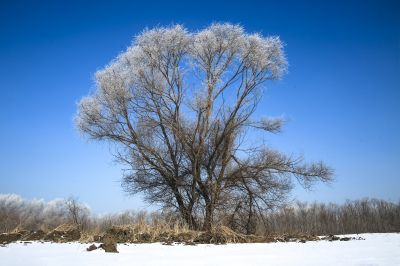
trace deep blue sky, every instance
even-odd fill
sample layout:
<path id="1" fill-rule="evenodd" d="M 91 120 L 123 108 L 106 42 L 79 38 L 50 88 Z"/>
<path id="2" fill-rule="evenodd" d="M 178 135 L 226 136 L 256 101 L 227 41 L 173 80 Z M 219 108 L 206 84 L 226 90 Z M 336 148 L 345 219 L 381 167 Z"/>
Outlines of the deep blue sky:
<path id="1" fill-rule="evenodd" d="M 128 2 L 108 1 L 48 1 L 17 2 L 19 1 L 1 1 L 0 10 L 0 193 L 17 193 L 26 198 L 43 198 L 47 200 L 74 195 L 91 206 L 96 213 L 117 211 L 129 208 L 143 208 L 147 206 L 139 197 L 131 198 L 123 194 L 120 186 L 121 166 L 114 163 L 108 147 L 105 143 L 87 141 L 79 135 L 72 122 L 78 100 L 93 89 L 93 73 L 106 64 L 129 45 L 133 37 L 146 27 L 181 23 L 191 30 L 203 28 L 213 22 L 241 23 L 248 32 L 260 32 L 265 35 L 279 35 L 286 44 L 286 51 L 289 63 L 289 71 L 282 81 L 271 83 L 259 108 L 259 113 L 270 115 L 283 115 L 290 120 L 283 133 L 268 139 L 270 145 L 289 153 L 304 155 L 309 160 L 323 160 L 336 170 L 336 181 L 330 185 L 317 185 L 311 193 L 297 188 L 292 195 L 300 200 L 343 202 L 347 199 L 375 197 L 396 201 L 400 199 L 400 117 L 400 8 L 396 1 L 259 1 L 225 1 L 185 1 L 134 1 Z"/>

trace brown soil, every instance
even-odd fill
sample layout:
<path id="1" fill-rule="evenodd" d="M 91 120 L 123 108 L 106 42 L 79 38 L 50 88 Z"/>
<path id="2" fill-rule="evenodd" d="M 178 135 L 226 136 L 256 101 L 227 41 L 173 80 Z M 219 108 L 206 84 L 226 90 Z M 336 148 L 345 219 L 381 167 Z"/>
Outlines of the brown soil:
<path id="1" fill-rule="evenodd" d="M 117 243 L 123 243 L 136 242 L 137 238 L 133 227 L 131 226 L 113 226 L 105 232 L 104 236 L 100 238 L 101 242 L 103 242 L 110 237 L 110 238 L 114 239 Z"/>
<path id="2" fill-rule="evenodd" d="M 0 234 L 0 244 L 8 244 L 12 242 L 20 240 L 22 238 L 22 234 L 18 233 L 2 233 L 4 234 Z"/>
<path id="3" fill-rule="evenodd" d="M 11 233 L 6 233 L 0 234 L 0 243 L 8 243 L 20 240 L 23 241 L 28 241 L 41 240 L 45 237 L 46 233 L 45 232 L 41 230 L 33 231 L 29 231 L 24 229 L 20 226 L 16 227 Z"/>
<path id="4" fill-rule="evenodd" d="M 64 224 L 59 226 L 55 229 L 47 234 L 44 238 L 44 240 L 48 241 L 57 242 L 67 242 L 76 241 L 80 239 L 81 235 L 81 233 L 78 226 L 77 225 L 65 224 Z"/>
<path id="5" fill-rule="evenodd" d="M 46 235 L 46 233 L 42 230 L 39 230 L 35 231 L 31 231 L 24 235 L 22 239 L 22 240 L 27 241 L 42 240 Z"/>
<path id="6" fill-rule="evenodd" d="M 103 241 L 104 243 L 100 245 L 100 249 L 101 248 L 105 250 L 105 252 L 118 253 L 117 246 L 117 244 L 116 239 L 109 235 L 107 235 L 103 237 Z"/>

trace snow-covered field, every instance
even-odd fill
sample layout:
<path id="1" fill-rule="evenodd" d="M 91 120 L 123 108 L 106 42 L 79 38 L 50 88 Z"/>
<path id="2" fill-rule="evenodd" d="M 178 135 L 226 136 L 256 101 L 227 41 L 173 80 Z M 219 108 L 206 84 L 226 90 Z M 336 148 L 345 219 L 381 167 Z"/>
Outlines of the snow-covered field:
<path id="1" fill-rule="evenodd" d="M 301 243 L 278 243 L 256 244 L 203 245 L 191 246 L 177 245 L 169 246 L 158 244 L 118 244 L 119 253 L 105 253 L 102 249 L 89 252 L 85 250 L 88 244 L 71 243 L 63 244 L 34 242 L 30 244 L 16 243 L 9 244 L 5 247 L 0 247 L 0 265 L 117 265 L 191 265 L 297 265 L 400 265 L 400 234 L 388 233 L 386 234 L 360 234 L 365 240 L 356 240 L 345 242 L 336 241 L 332 242 L 324 241 Z"/>

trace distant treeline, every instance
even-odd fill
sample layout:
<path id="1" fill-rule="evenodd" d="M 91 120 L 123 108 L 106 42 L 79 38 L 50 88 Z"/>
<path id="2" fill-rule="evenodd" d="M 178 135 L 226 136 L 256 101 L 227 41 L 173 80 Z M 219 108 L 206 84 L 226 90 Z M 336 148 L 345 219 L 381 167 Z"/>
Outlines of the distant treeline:
<path id="1" fill-rule="evenodd" d="M 369 232 L 373 233 L 384 232 L 400 232 L 400 200 L 397 204 L 383 200 L 375 199 L 364 199 L 360 200 L 350 201 L 340 205 L 331 203 L 327 204 L 323 203 L 297 203 L 292 206 L 285 207 L 267 215 L 263 224 L 261 231 L 278 233 L 297 232 L 320 235 L 331 234 L 345 234 L 364 233 Z"/>
<path id="2" fill-rule="evenodd" d="M 263 218 L 254 222 L 257 229 L 257 234 L 263 235 L 270 234 L 301 233 L 321 235 L 332 234 L 347 234 L 373 232 L 400 232 L 400 201 L 396 203 L 375 199 L 361 199 L 363 200 L 348 201 L 344 204 L 306 203 L 298 202 L 263 214 Z M 99 233 L 103 232 L 112 225 L 133 224 L 147 224 L 155 227 L 160 226 L 173 228 L 186 226 L 184 222 L 180 220 L 179 215 L 170 211 L 153 212 L 139 211 L 127 211 L 120 213 L 98 216 L 91 215 L 89 207 L 72 198 L 55 200 L 48 202 L 41 200 L 28 201 L 15 194 L 0 194 L 0 233 L 13 231 L 17 226 L 29 230 L 35 230 L 40 229 L 48 231 L 64 223 L 72 223 L 79 224 L 82 230 Z M 236 224 L 232 224 L 228 221 L 230 216 L 228 212 L 219 217 L 220 224 L 228 226 L 234 230 L 243 233 L 244 229 Z"/>

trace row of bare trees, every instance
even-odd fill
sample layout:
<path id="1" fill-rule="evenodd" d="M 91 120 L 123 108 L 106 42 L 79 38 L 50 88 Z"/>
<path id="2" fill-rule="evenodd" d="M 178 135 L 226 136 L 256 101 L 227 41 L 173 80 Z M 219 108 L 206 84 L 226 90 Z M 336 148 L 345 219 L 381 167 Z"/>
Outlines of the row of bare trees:
<path id="1" fill-rule="evenodd" d="M 52 229 L 64 223 L 73 223 L 79 225 L 82 229 L 88 226 L 90 212 L 89 208 L 72 197 L 65 199 L 58 199 L 47 202 L 43 200 L 26 200 L 15 194 L 0 194 L 0 232 L 10 232 L 19 225 L 28 230 L 35 230 L 39 229 L 46 230 Z"/>
<path id="2" fill-rule="evenodd" d="M 396 203 L 375 199 L 362 199 L 364 200 L 348 201 L 341 205 L 330 203 L 297 203 L 289 205 L 264 213 L 261 218 L 253 219 L 249 222 L 248 215 L 244 210 L 234 213 L 221 211 L 215 218 L 218 224 L 228 226 L 237 232 L 246 233 L 250 231 L 262 235 L 269 234 L 302 233 L 322 235 L 329 234 L 343 234 L 373 232 L 400 232 L 400 201 Z M 91 215 L 87 206 L 72 198 L 56 200 L 45 202 L 41 200 L 28 201 L 14 194 L 0 195 L 0 232 L 8 232 L 19 226 L 29 230 L 43 229 L 48 230 L 54 228 L 63 223 L 77 223 L 83 230 L 101 233 L 113 225 L 142 224 L 152 226 L 156 228 L 160 226 L 172 228 L 188 226 L 177 211 L 165 210 L 161 212 L 129 211 L 99 216 Z M 235 219 L 231 218 L 236 215 Z"/>
<path id="3" fill-rule="evenodd" d="M 267 233 L 271 232 L 276 233 L 302 233 L 322 235 L 329 234 L 345 234 L 375 232 L 400 232 L 400 202 L 395 203 L 377 199 L 361 199 L 363 200 L 347 201 L 343 204 L 325 203 L 297 203 L 266 214 L 263 222 L 258 224 L 258 229 L 260 232 Z"/>
<path id="4" fill-rule="evenodd" d="M 80 202 L 74 197 L 69 197 L 66 199 L 56 199 L 47 202 L 43 200 L 27 200 L 16 194 L 0 194 L 0 233 L 13 231 L 16 227 L 21 227 L 27 230 L 36 230 L 40 229 L 46 231 L 51 230 L 64 223 L 74 224 L 80 227 L 81 230 L 88 231 L 102 232 L 114 225 L 139 224 L 143 224 L 156 227 L 161 225 L 172 227 L 177 226 L 182 227 L 187 226 L 177 213 L 166 210 L 162 212 L 157 212 L 137 211 L 129 210 L 119 213 L 106 214 L 98 216 L 93 215 L 87 205 Z"/>

